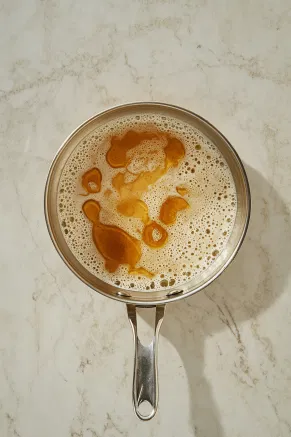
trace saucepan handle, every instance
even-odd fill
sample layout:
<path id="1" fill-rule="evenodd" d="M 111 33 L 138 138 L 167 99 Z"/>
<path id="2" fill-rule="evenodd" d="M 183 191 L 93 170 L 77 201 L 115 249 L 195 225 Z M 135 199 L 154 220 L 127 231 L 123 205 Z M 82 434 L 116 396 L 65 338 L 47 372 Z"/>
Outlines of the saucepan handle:
<path id="1" fill-rule="evenodd" d="M 133 330 L 135 354 L 134 361 L 133 388 L 133 402 L 135 413 L 140 419 L 145 421 L 153 418 L 157 410 L 158 402 L 158 380 L 157 361 L 158 339 L 159 331 L 164 317 L 165 307 L 164 305 L 158 306 L 155 307 L 156 313 L 154 335 L 152 342 L 147 346 L 145 346 L 140 342 L 137 331 L 137 325 L 136 306 L 128 303 L 127 307 L 128 317 Z M 151 405 L 151 411 L 147 414 L 141 413 L 140 406 L 145 400 Z"/>

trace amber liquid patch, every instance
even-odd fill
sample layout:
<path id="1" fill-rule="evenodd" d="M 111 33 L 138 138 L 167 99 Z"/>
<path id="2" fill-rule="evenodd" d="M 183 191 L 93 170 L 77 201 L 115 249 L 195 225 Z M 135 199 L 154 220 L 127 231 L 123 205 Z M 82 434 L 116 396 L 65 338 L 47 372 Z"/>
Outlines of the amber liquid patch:
<path id="1" fill-rule="evenodd" d="M 178 166 L 181 160 L 185 155 L 185 149 L 183 143 L 176 138 L 157 132 L 137 132 L 130 130 L 121 138 L 114 136 L 110 139 L 110 147 L 106 155 L 107 163 L 113 168 L 125 168 L 124 172 L 117 173 L 112 180 L 113 187 L 118 191 L 120 200 L 117 204 L 117 211 L 127 217 L 139 218 L 145 224 L 142 234 L 142 241 L 151 248 L 156 249 L 163 247 L 168 241 L 168 231 L 155 221 L 150 219 L 147 204 L 139 198 L 149 187 L 157 182 L 170 168 Z M 105 260 L 105 267 L 108 272 L 115 272 L 120 264 L 128 264 L 130 273 L 136 273 L 147 276 L 155 275 L 143 268 L 136 269 L 135 267 L 142 255 L 140 243 L 137 239 L 131 236 L 124 230 L 118 227 L 107 226 L 99 222 L 100 204 L 90 199 L 82 207 L 86 216 L 93 224 L 93 238 L 96 248 Z M 166 142 L 164 149 L 165 159 L 161 166 L 151 171 L 142 171 L 135 175 L 134 181 L 126 182 L 126 178 L 130 162 L 128 151 L 136 147 L 143 142 L 159 138 L 165 136 Z M 178 211 L 182 210 L 189 206 L 184 199 L 176 197 L 168 199 L 162 206 L 160 217 L 161 221 L 166 225 L 174 223 Z M 82 177 L 82 186 L 86 189 L 88 194 L 100 191 L 102 176 L 99 169 L 94 168 L 87 171 Z M 105 195 L 109 194 L 107 189 Z"/>
<path id="2" fill-rule="evenodd" d="M 180 197 L 176 196 L 171 196 L 166 199 L 166 201 L 162 204 L 160 212 L 160 221 L 166 225 L 171 225 L 175 223 L 176 221 L 177 216 L 178 212 L 183 210 L 187 208 L 189 208 L 189 206 L 188 202 L 184 199 Z"/>
<path id="3" fill-rule="evenodd" d="M 92 168 L 83 174 L 82 179 L 82 186 L 86 191 L 85 195 L 96 193 L 100 192 L 101 188 L 102 175 L 101 174 L 100 170 L 97 168 Z"/>
<path id="4" fill-rule="evenodd" d="M 99 203 L 94 200 L 89 200 L 84 203 L 82 208 L 85 215 L 93 224 L 92 233 L 93 239 L 97 249 L 105 260 L 105 268 L 110 272 L 115 272 L 119 266 L 119 265 L 124 264 L 128 265 L 130 273 L 139 273 L 142 271 L 147 277 L 153 277 L 152 273 L 143 268 L 139 269 L 134 268 L 141 258 L 141 246 L 140 241 L 131 236 L 124 230 L 116 226 L 109 226 L 101 223 L 99 217 L 101 208 Z"/>

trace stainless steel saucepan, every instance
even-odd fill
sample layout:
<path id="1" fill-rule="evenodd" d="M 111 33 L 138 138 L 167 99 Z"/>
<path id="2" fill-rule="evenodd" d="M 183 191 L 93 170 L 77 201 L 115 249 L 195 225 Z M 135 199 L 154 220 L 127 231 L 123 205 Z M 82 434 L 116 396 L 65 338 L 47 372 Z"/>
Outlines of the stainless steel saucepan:
<path id="1" fill-rule="evenodd" d="M 133 330 L 135 350 L 133 385 L 133 402 L 135 411 L 138 417 L 143 420 L 149 420 L 156 414 L 158 401 L 157 352 L 159 330 L 164 317 L 165 305 L 192 295 L 206 287 L 221 274 L 234 258 L 242 243 L 247 230 L 250 214 L 250 192 L 247 177 L 241 160 L 227 139 L 213 126 L 203 118 L 187 110 L 176 106 L 160 103 L 133 103 L 115 107 L 96 115 L 77 128 L 65 141 L 58 152 L 50 168 L 45 190 L 45 214 L 48 230 L 56 249 L 69 268 L 85 283 L 97 292 L 126 304 L 128 316 Z M 199 276 L 187 282 L 182 286 L 173 286 L 157 291 L 140 292 L 113 286 L 101 280 L 89 272 L 75 257 L 70 250 L 63 236 L 57 212 L 57 200 L 58 186 L 61 174 L 67 160 L 72 152 L 83 139 L 102 124 L 124 116 L 139 113 L 158 114 L 173 117 L 191 125 L 202 133 L 218 148 L 224 157 L 232 173 L 236 189 L 237 199 L 237 211 L 234 226 L 226 247 L 214 263 Z M 156 312 L 154 338 L 149 346 L 144 346 L 140 341 L 138 336 L 136 311 L 137 307 L 155 307 Z M 151 407 L 149 414 L 143 414 L 141 404 L 146 401 L 149 403 Z"/>

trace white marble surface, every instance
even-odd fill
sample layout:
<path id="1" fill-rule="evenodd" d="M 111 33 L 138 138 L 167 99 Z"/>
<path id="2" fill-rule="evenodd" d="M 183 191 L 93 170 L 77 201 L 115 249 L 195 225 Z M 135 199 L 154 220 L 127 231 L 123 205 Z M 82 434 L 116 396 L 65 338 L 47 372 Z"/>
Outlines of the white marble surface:
<path id="1" fill-rule="evenodd" d="M 0 97 L 1 155 L 1 228 L 0 381 L 0 437 L 117 437 L 121 436 L 184 437 L 278 437 L 291 435 L 291 285 L 290 278 L 291 240 L 290 214 L 291 150 L 290 146 L 291 58 L 290 50 L 291 16 L 289 0 L 245 1 L 166 0 L 50 1 L 3 1 L 0 11 L 1 31 Z M 133 414 L 131 403 L 132 355 L 132 337 L 124 306 L 94 293 L 73 276 L 55 252 L 46 230 L 43 213 L 43 189 L 50 162 L 65 137 L 79 124 L 94 113 L 113 105 L 136 100 L 158 100 L 180 105 L 195 111 L 211 121 L 229 138 L 245 162 L 253 195 L 253 213 L 247 239 L 236 260 L 220 278 L 204 292 L 168 308 L 160 339 L 160 405 L 158 414 L 151 422 L 142 423 Z M 143 318 L 140 325 L 146 333 L 149 325 Z"/>

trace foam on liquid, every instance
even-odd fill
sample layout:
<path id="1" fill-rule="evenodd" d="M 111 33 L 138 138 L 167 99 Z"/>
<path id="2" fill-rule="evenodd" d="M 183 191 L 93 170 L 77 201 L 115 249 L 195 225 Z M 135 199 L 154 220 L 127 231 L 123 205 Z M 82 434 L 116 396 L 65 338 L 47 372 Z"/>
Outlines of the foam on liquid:
<path id="1" fill-rule="evenodd" d="M 58 215 L 66 242 L 76 258 L 91 272 L 106 282 L 125 288 L 142 291 L 147 290 L 159 290 L 164 287 L 183 284 L 207 269 L 223 251 L 233 227 L 236 213 L 236 190 L 230 170 L 218 149 L 212 144 L 198 131 L 191 126 L 178 120 L 160 115 L 139 114 L 116 119 L 99 127 L 79 143 L 69 158 L 61 174 L 58 196 Z M 147 246 L 142 240 L 144 225 L 142 218 L 129 217 L 119 214 L 120 195 L 112 183 L 113 178 L 125 169 L 111 167 L 106 160 L 112 136 L 121 137 L 130 130 L 141 132 L 161 132 L 176 138 L 182 142 L 186 152 L 178 167 L 171 168 L 141 195 L 141 200 L 147 205 L 149 218 L 165 228 L 168 234 L 167 244 L 157 249 Z M 95 247 L 92 237 L 92 224 L 83 213 L 82 206 L 87 199 L 94 199 L 101 205 L 100 220 L 104 225 L 118 226 L 137 239 L 141 240 L 142 256 L 137 266 L 155 274 L 154 278 L 130 274 L 126 265 L 120 265 L 114 274 L 105 269 L 104 259 Z M 141 142 L 138 146 L 126 152 L 129 163 L 125 181 L 132 182 L 141 171 L 151 171 L 163 166 L 165 158 L 164 148 L 166 144 L 164 138 L 153 138 Z M 177 212 L 175 224 L 165 225 L 160 219 L 161 207 L 169 197 L 180 195 L 190 206 Z M 98 168 L 102 175 L 101 190 L 92 189 L 88 190 L 84 189 L 84 174 L 93 168 Z"/>

